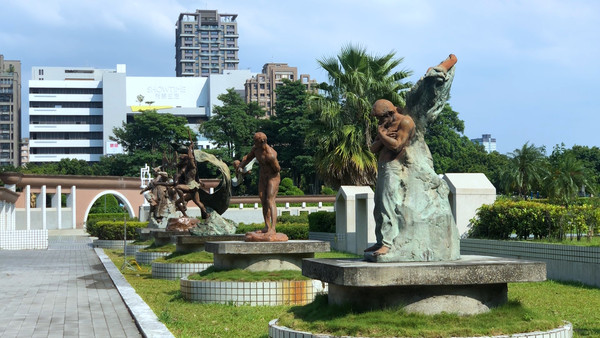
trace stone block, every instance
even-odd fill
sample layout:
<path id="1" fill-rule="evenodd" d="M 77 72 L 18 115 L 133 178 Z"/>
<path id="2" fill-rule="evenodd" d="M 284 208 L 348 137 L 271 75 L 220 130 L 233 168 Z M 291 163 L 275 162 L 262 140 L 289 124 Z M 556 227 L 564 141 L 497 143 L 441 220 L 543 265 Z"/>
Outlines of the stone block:
<path id="1" fill-rule="evenodd" d="M 483 256 L 463 256 L 458 261 L 426 262 L 373 263 L 355 259 L 304 259 L 302 269 L 303 275 L 328 283 L 328 299 L 331 304 L 351 304 L 357 308 L 378 309 L 393 306 L 401 306 L 408 312 L 415 312 L 427 314 L 435 314 L 444 312 L 468 315 L 486 312 L 507 302 L 507 282 L 527 282 L 544 281 L 546 277 L 546 263 L 514 259 Z"/>

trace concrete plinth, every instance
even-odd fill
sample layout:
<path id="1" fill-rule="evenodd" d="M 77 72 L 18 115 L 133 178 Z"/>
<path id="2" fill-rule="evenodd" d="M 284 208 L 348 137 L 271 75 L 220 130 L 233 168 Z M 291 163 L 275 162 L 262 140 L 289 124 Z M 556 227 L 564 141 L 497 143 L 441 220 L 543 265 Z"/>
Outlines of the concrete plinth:
<path id="1" fill-rule="evenodd" d="M 152 231 L 151 234 L 154 239 L 155 245 L 157 246 L 161 246 L 169 244 L 175 244 L 176 242 L 177 237 L 184 236 L 189 236 L 189 232 L 171 231 L 167 231 L 163 229 L 160 230 L 162 231 Z"/>
<path id="2" fill-rule="evenodd" d="M 241 242 L 237 241 L 207 242 L 205 245 L 205 251 L 213 253 L 214 257 L 214 267 L 220 270 L 243 269 L 254 271 L 302 270 L 302 260 L 306 258 L 314 258 L 314 252 L 325 252 L 331 250 L 328 242 L 309 240 L 293 240 L 285 242 Z"/>
<path id="3" fill-rule="evenodd" d="M 189 253 L 194 252 L 205 251 L 205 243 L 211 241 L 243 241 L 244 237 L 244 234 L 234 234 L 232 235 L 225 235 L 203 236 L 194 236 L 190 235 L 184 236 L 178 236 L 176 239 L 176 252 Z"/>
<path id="4" fill-rule="evenodd" d="M 329 302 L 333 304 L 349 303 L 361 308 L 376 309 L 392 306 L 403 306 L 406 311 L 430 314 L 445 312 L 464 315 L 482 313 L 507 302 L 507 282 L 523 282 L 544 281 L 546 277 L 545 263 L 540 262 L 483 256 L 462 256 L 460 260 L 443 262 L 420 262 L 374 263 L 359 260 L 339 259 L 308 259 L 303 261 L 302 275 L 329 283 Z"/>

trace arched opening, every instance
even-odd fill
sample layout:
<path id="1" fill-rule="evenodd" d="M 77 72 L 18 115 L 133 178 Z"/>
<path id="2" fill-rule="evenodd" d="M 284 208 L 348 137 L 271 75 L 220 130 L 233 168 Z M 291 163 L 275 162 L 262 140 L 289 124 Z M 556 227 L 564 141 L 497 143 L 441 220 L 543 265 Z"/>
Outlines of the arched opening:
<path id="1" fill-rule="evenodd" d="M 87 207 L 84 216 L 84 221 L 86 221 L 95 203 L 100 200 L 102 205 L 103 197 L 108 196 L 113 195 L 116 199 L 123 207 L 128 214 L 129 217 L 134 217 L 135 215 L 133 207 L 127 198 L 121 193 L 117 191 L 113 190 L 108 190 L 100 193 L 95 196 Z M 107 204 L 107 208 L 109 207 Z"/>

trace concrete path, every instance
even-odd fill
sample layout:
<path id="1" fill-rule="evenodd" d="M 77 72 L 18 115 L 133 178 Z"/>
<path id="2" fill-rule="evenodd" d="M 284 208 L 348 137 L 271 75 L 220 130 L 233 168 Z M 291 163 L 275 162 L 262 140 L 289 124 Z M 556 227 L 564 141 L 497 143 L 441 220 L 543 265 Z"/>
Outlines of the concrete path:
<path id="1" fill-rule="evenodd" d="M 91 246 L 91 240 L 80 231 L 75 230 L 70 232 L 50 232 L 48 250 L 28 250 L 12 251 L 0 250 L 0 337 L 140 337 L 147 334 L 140 333 L 135 321 L 98 256 Z"/>

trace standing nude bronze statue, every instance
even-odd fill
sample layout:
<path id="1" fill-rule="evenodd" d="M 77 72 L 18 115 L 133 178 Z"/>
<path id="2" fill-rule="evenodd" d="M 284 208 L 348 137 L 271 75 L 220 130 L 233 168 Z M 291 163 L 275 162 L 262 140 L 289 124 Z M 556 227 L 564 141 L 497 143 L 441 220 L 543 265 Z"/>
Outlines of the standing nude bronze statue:
<path id="1" fill-rule="evenodd" d="M 267 136 L 261 132 L 257 132 L 254 136 L 254 145 L 250 151 L 242 160 L 237 167 L 237 171 L 242 174 L 247 164 L 255 158 L 260 167 L 258 188 L 259 192 L 259 197 L 262 205 L 262 209 L 265 226 L 262 230 L 247 233 L 245 237 L 245 241 L 288 241 L 287 235 L 280 233 L 276 233 L 277 211 L 275 199 L 278 192 L 280 181 L 280 173 L 281 169 L 277 157 L 277 153 L 272 147 L 267 144 Z"/>

